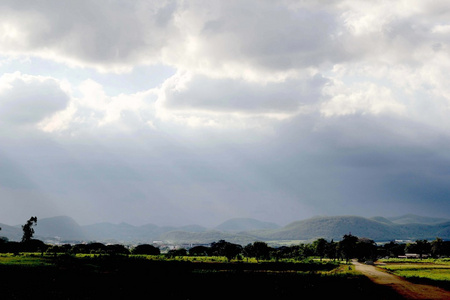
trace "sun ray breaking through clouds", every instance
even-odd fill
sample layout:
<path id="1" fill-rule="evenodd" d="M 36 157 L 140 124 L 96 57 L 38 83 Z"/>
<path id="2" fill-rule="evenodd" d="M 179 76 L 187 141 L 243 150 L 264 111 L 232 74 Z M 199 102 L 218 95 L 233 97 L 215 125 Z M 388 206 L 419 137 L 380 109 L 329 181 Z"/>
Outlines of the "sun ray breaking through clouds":
<path id="1" fill-rule="evenodd" d="M 198 0 L 160 1 L 17 1 L 5 0 L 0 3 L 0 160 L 0 223 L 22 223 L 25 216 L 67 214 L 84 224 L 100 221 L 178 225 L 193 223 L 212 226 L 230 217 L 251 217 L 281 224 L 316 215 L 356 214 L 366 216 L 417 213 L 449 218 L 450 192 L 448 184 L 450 177 L 449 136 L 450 80 L 447 75 L 450 64 L 450 7 L 447 1 L 293 1 L 202 1 Z"/>

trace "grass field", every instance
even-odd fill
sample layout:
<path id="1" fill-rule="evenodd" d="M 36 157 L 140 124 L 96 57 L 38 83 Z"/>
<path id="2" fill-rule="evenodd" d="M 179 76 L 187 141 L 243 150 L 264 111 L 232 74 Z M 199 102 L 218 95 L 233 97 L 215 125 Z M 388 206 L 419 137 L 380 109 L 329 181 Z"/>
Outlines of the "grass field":
<path id="1" fill-rule="evenodd" d="M 366 278 L 338 264 L 317 263 L 313 262 L 283 263 L 266 262 L 262 263 L 230 262 L 207 261 L 206 258 L 189 261 L 182 259 L 165 260 L 160 257 L 145 257 L 96 255 L 90 256 L 69 256 L 45 257 L 38 254 L 16 255 L 0 255 L 0 268 L 2 299 L 29 299 L 38 297 L 48 299 L 129 299 L 146 295 L 150 298 L 154 295 L 160 295 L 167 299 L 209 299 L 213 298 L 252 299 L 293 299 L 313 295 L 319 300 L 343 295 L 348 299 L 378 299 L 392 292 L 374 285 Z M 394 294 L 390 299 L 396 299 Z"/>
<path id="2" fill-rule="evenodd" d="M 450 259 L 389 259 L 385 260 L 379 260 L 382 264 L 379 266 L 396 275 L 403 277 L 414 282 L 431 284 L 445 288 L 450 290 Z"/>

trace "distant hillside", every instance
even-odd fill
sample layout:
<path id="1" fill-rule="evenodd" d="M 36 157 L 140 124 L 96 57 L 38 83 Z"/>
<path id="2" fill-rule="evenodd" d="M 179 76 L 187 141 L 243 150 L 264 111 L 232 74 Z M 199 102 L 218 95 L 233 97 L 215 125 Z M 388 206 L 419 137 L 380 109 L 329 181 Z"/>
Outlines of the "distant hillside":
<path id="1" fill-rule="evenodd" d="M 408 224 L 401 224 L 389 223 L 382 219 L 371 219 L 354 216 L 334 216 L 332 217 L 318 217 L 291 223 L 284 227 L 277 230 L 264 231 L 259 233 L 259 237 L 274 240 L 308 240 L 320 238 L 339 240 L 346 234 L 350 233 L 359 237 L 366 237 L 376 241 L 403 240 L 411 240 L 422 239 L 433 240 L 437 237 L 450 241 L 450 222 L 434 224 L 434 225 L 414 223 Z"/>
<path id="2" fill-rule="evenodd" d="M 149 243 L 155 240 L 159 240 L 161 234 L 173 231 L 196 232 L 201 232 L 207 229 L 198 225 L 189 225 L 181 227 L 167 227 L 169 226 L 162 227 L 152 224 L 148 224 L 141 226 L 135 226 L 125 223 L 116 224 L 108 223 L 96 223 L 98 224 L 88 225 L 83 227 L 91 240 L 103 241 L 108 240 L 114 240 L 118 242 L 144 242 Z"/>
<path id="3" fill-rule="evenodd" d="M 255 219 L 249 218 L 234 218 L 229 220 L 228 220 L 215 227 L 216 230 L 228 232 L 250 231 L 252 230 L 275 229 L 279 228 L 280 226 L 274 223 L 267 222 L 263 222 Z"/>
<path id="4" fill-rule="evenodd" d="M 382 223 L 384 223 L 389 225 L 393 225 L 394 223 L 388 219 L 380 216 L 376 216 L 378 217 L 373 217 L 369 219 Z"/>
<path id="5" fill-rule="evenodd" d="M 450 222 L 450 219 L 440 218 L 436 218 L 420 216 L 415 215 L 411 214 L 406 214 L 408 215 L 404 215 L 396 217 L 390 217 L 386 219 L 388 219 L 394 223 L 399 224 L 410 224 L 414 223 L 423 224 L 433 225 L 448 222 Z"/>
<path id="6" fill-rule="evenodd" d="M 35 231 L 35 237 L 40 239 L 53 238 L 60 238 L 66 240 L 86 240 L 87 236 L 82 228 L 76 221 L 69 217 L 65 216 L 59 216 L 55 217 L 38 219 L 36 226 L 34 227 Z"/>
<path id="7" fill-rule="evenodd" d="M 111 240 L 122 241 L 128 241 L 136 239 L 139 237 L 141 232 L 138 229 L 138 227 L 125 223 L 116 224 L 104 222 L 105 223 L 97 223 L 92 225 L 82 226 L 90 240 L 101 241 Z M 150 223 L 146 228 L 150 236 L 154 236 L 154 234 L 150 234 L 158 227 Z"/>
<path id="8" fill-rule="evenodd" d="M 305 220 L 293 222 L 280 229 L 263 232 L 259 235 L 267 239 L 280 240 L 308 240 L 320 238 L 339 240 L 346 234 L 350 233 L 357 236 L 370 238 L 375 240 L 386 239 L 395 239 L 398 232 L 392 227 L 380 222 L 361 217 L 353 216 L 335 216 L 331 217 L 317 217 Z"/>
<path id="9" fill-rule="evenodd" d="M 244 233 L 235 233 L 212 230 L 203 232 L 196 232 L 174 231 L 168 232 L 161 235 L 160 238 L 161 240 L 173 243 L 190 244 L 192 243 L 197 244 L 209 244 L 221 240 L 225 240 L 229 242 L 244 245 L 251 243 L 255 241 L 255 237 Z"/>
<path id="10" fill-rule="evenodd" d="M 12 226 L 0 223 L 0 229 L 1 227 L 0 233 L 0 237 L 7 237 L 9 240 L 14 241 L 20 241 L 22 237 L 23 233 L 22 228 L 17 226 Z"/>
<path id="11" fill-rule="evenodd" d="M 406 240 L 414 240 L 421 239 L 434 240 L 437 236 L 445 240 L 450 240 L 450 223 L 443 219 L 406 215 L 401 217 L 391 218 L 378 217 L 368 218 L 356 216 L 336 216 L 326 217 L 322 216 L 294 222 L 282 227 L 272 223 L 263 222 L 253 219 L 238 218 L 229 220 L 219 225 L 212 230 L 198 225 L 191 225 L 179 227 L 158 226 L 153 224 L 148 224 L 141 226 L 135 226 L 125 223 L 116 224 L 110 223 L 101 223 L 85 226 L 80 226 L 72 219 L 65 216 L 39 219 L 35 228 L 35 238 L 48 242 L 62 242 L 91 241 L 118 243 L 150 243 L 156 240 L 177 243 L 195 243 L 206 244 L 222 239 L 243 245 L 257 240 L 275 242 L 280 241 L 303 240 L 307 241 L 322 238 L 338 241 L 346 234 L 369 238 L 375 241 Z M 20 241 L 22 234 L 21 226 L 11 226 L 4 224 L 0 224 L 1 230 L 0 235 L 14 241 Z"/>

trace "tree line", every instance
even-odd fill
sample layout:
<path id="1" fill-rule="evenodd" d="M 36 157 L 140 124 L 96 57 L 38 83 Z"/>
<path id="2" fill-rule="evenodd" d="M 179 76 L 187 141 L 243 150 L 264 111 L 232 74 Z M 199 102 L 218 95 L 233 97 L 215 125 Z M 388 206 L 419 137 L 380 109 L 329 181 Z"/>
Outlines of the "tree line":
<path id="1" fill-rule="evenodd" d="M 325 258 L 333 260 L 349 260 L 355 258 L 359 260 L 375 260 L 380 257 L 396 257 L 411 253 L 417 254 L 421 257 L 426 254 L 435 257 L 450 256 L 450 242 L 437 238 L 430 242 L 426 240 L 417 240 L 411 243 L 401 243 L 394 241 L 378 246 L 372 239 L 362 238 L 347 233 L 340 241 L 336 242 L 320 238 L 310 243 L 301 243 L 296 245 L 273 247 L 262 241 L 255 241 L 244 246 L 221 240 L 212 243 L 208 246 L 195 246 L 188 249 L 183 248 L 173 249 L 163 254 L 168 257 L 183 256 L 223 256 L 230 260 L 237 258 L 242 260 L 246 258 L 254 258 L 258 261 L 288 259 L 301 260 L 311 257 Z M 129 248 L 121 244 L 107 245 L 97 242 L 79 244 L 49 245 L 37 239 L 33 239 L 34 227 L 37 223 L 37 217 L 32 217 L 22 226 L 23 234 L 21 242 L 10 241 L 5 238 L 0 238 L 0 253 L 38 252 L 56 255 L 60 253 L 73 254 L 80 254 L 141 255 L 162 255 L 160 249 L 150 244 L 142 244 Z"/>

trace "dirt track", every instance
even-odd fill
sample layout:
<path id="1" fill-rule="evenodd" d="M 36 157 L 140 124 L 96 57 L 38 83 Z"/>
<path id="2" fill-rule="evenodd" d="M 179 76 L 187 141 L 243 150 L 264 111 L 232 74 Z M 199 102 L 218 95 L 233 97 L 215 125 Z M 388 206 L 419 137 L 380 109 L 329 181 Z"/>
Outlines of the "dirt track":
<path id="1" fill-rule="evenodd" d="M 406 299 L 450 299 L 450 292 L 440 288 L 432 286 L 412 283 L 402 278 L 388 273 L 374 266 L 359 263 L 354 261 L 353 263 L 355 266 L 356 270 L 362 273 L 374 282 L 378 284 L 389 286 L 397 292 Z"/>

